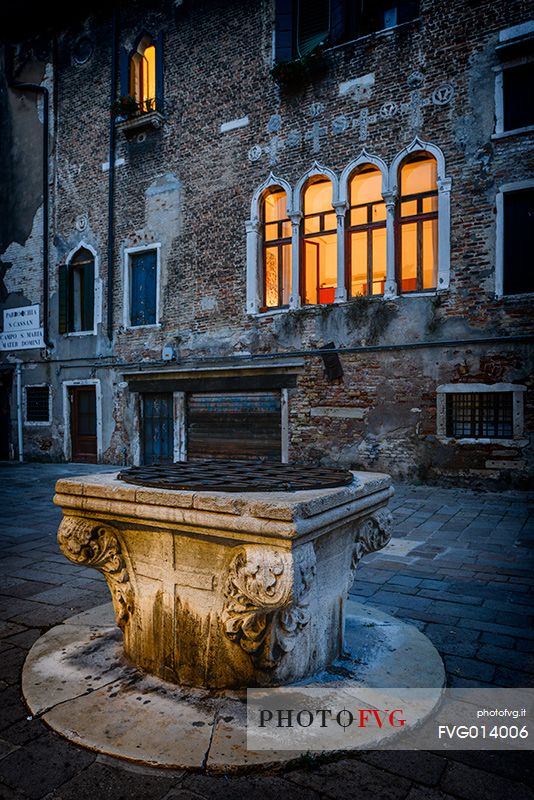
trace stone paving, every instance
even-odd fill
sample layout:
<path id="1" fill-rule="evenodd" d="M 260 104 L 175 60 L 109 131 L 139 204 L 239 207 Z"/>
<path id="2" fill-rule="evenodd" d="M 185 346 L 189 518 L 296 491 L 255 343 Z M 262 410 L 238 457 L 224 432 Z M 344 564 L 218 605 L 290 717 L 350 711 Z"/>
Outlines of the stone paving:
<path id="1" fill-rule="evenodd" d="M 42 633 L 75 613 L 109 600 L 106 584 L 97 573 L 70 564 L 60 553 L 55 540 L 60 513 L 50 502 L 57 477 L 112 469 L 108 467 L 0 463 L 0 692 L 0 800 L 85 800 L 194 800 L 223 797 L 269 800 L 277 798 L 350 798 L 365 795 L 374 800 L 493 800 L 534 798 L 534 763 L 529 753 L 481 752 L 370 752 L 324 763 L 305 763 L 275 775 L 243 776 L 210 776 L 149 769 L 92 753 L 70 744 L 46 728 L 38 719 L 29 719 L 20 695 L 20 673 L 27 651 Z M 534 648 L 532 573 L 532 547 L 534 543 L 533 499 L 519 493 L 482 493 L 399 484 L 392 504 L 395 521 L 394 538 L 386 550 L 368 557 L 358 570 L 354 592 L 359 598 L 415 624 L 430 637 L 444 658 L 450 686 L 533 686 Z"/>

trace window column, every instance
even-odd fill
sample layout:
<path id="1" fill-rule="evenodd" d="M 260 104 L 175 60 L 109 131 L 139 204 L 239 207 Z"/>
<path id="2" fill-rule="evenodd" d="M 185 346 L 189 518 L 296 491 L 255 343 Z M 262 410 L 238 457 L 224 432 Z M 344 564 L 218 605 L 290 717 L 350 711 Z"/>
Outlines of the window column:
<path id="1" fill-rule="evenodd" d="M 300 264 L 300 231 L 302 215 L 300 211 L 289 214 L 292 232 L 291 239 L 291 264 L 292 276 L 291 293 L 289 305 L 290 309 L 299 309 L 301 304 L 300 291 L 301 293 L 299 268 Z"/>
<path id="2" fill-rule="evenodd" d="M 337 284 L 335 296 L 335 302 L 343 302 L 347 300 L 346 276 L 345 271 L 345 222 L 347 210 L 347 205 L 345 201 L 340 201 L 333 204 L 335 209 L 337 220 Z"/>
<path id="3" fill-rule="evenodd" d="M 388 299 L 396 297 L 398 293 L 396 280 L 395 261 L 395 225 L 396 203 L 397 197 L 395 193 L 391 192 L 387 192 L 382 194 L 386 207 L 386 280 L 384 290 L 384 298 Z"/>
<path id="4" fill-rule="evenodd" d="M 437 178 L 438 200 L 438 274 L 437 289 L 448 289 L 450 280 L 450 197 L 452 182 L 451 178 Z"/>
<path id="5" fill-rule="evenodd" d="M 247 233 L 246 246 L 247 280 L 247 313 L 252 314 L 257 313 L 259 308 L 259 289 L 260 285 L 259 266 L 261 262 L 259 244 L 259 219 L 255 218 L 246 222 L 246 235 Z"/>

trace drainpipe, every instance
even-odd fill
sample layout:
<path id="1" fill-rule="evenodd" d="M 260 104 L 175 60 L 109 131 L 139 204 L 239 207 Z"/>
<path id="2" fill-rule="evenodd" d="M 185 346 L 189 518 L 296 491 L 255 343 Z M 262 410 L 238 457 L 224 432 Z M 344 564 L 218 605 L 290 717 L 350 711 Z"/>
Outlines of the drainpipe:
<path id="1" fill-rule="evenodd" d="M 115 117 L 110 111 L 109 136 L 109 161 L 108 184 L 108 237 L 107 260 L 107 336 L 111 343 L 113 338 L 113 276 L 114 240 L 114 203 L 116 136 Z M 110 108 L 116 99 L 117 83 L 118 24 L 116 7 L 112 11 L 112 38 Z"/>
<path id="2" fill-rule="evenodd" d="M 42 266 L 43 272 L 42 278 L 43 286 L 42 300 L 43 312 L 43 337 L 46 348 L 53 348 L 48 337 L 49 293 L 49 176 L 48 150 L 49 130 L 49 105 L 50 101 L 48 89 L 42 85 L 23 82 L 16 82 L 13 77 L 13 58 L 11 54 L 6 72 L 9 88 L 19 91 L 31 91 L 43 96 L 43 135 L 42 158 L 42 179 L 43 213 L 42 235 L 43 243 L 43 262 Z"/>
<path id="3" fill-rule="evenodd" d="M 17 409 L 17 423 L 18 445 L 18 459 L 21 464 L 24 460 L 23 451 L 23 436 L 22 413 L 22 366 L 21 362 L 16 362 L 16 387 Z"/>

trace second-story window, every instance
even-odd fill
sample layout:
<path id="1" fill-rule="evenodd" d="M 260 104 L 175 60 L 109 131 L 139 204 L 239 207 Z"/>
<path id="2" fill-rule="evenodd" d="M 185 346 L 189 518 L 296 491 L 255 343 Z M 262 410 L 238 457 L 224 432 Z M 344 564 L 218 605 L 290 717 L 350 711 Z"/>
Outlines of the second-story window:
<path id="1" fill-rule="evenodd" d="M 145 250 L 129 254 L 129 327 L 134 327 L 157 324 L 158 259 L 156 250 Z"/>
<path id="2" fill-rule="evenodd" d="M 334 302 L 337 280 L 337 231 L 336 214 L 332 205 L 332 182 L 322 176 L 308 184 L 304 191 L 304 208 L 302 249 L 303 249 L 303 304 L 321 304 Z"/>
<path id="3" fill-rule="evenodd" d="M 59 276 L 59 333 L 65 333 L 92 332 L 94 327 L 94 286 L 95 274 L 93 253 L 84 248 L 80 248 L 65 266 L 60 267 Z"/>
<path id="4" fill-rule="evenodd" d="M 417 18 L 419 11 L 419 0 L 336 0 L 275 0 L 275 57 L 277 62 L 289 61 L 293 58 L 306 56 L 322 43 L 329 45 L 342 43 L 408 22 Z"/>
<path id="5" fill-rule="evenodd" d="M 534 186 L 520 190 L 513 190 L 503 193 L 503 251 L 502 255 L 503 265 L 503 295 L 511 295 L 534 292 L 534 271 L 531 266 L 532 253 L 534 252 Z"/>
<path id="6" fill-rule="evenodd" d="M 136 41 L 131 50 L 121 47 L 120 58 L 120 98 L 116 103 L 118 115 L 130 118 L 156 111 L 163 113 L 164 109 L 163 50 L 163 36 L 162 31 L 153 36 L 145 31 Z"/>
<path id="7" fill-rule="evenodd" d="M 136 98 L 140 111 L 144 112 L 155 110 L 156 106 L 156 48 L 150 37 L 146 36 L 140 41 L 135 53 L 131 56 L 130 63 L 130 95 Z"/>
<path id="8" fill-rule="evenodd" d="M 403 293 L 434 289 L 437 285 L 438 257 L 438 220 L 437 167 L 436 160 L 427 154 L 421 154 L 404 162 L 400 171 L 400 193 L 398 213 L 398 280 L 399 290 Z"/>
<path id="9" fill-rule="evenodd" d="M 386 210 L 382 195 L 382 176 L 378 167 L 366 166 L 356 172 L 350 181 L 350 204 L 348 229 L 349 245 L 349 288 L 351 297 L 362 295 L 383 294 L 386 277 Z"/>
<path id="10" fill-rule="evenodd" d="M 276 187 L 266 195 L 263 202 L 263 308 L 288 307 L 291 291 L 291 225 L 287 213 L 287 197 L 285 191 Z"/>

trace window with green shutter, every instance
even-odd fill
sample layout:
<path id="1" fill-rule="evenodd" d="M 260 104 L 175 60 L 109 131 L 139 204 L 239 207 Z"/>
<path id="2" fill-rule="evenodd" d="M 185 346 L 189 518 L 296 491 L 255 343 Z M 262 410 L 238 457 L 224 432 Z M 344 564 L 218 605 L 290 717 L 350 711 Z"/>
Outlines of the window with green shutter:
<path id="1" fill-rule="evenodd" d="M 59 293 L 58 316 L 60 333 L 85 332 L 91 332 L 94 328 L 94 289 L 95 267 L 93 254 L 84 247 L 77 251 L 68 264 L 59 266 Z"/>

